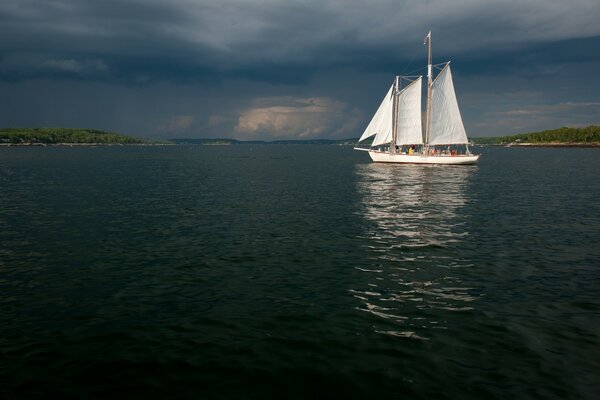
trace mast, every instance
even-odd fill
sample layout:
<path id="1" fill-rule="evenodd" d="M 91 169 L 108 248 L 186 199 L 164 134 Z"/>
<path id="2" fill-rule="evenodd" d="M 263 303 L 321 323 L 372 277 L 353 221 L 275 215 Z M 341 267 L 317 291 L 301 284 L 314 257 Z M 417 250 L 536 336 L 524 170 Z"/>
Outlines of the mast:
<path id="1" fill-rule="evenodd" d="M 396 76 L 394 92 L 393 105 L 393 109 L 392 132 L 392 142 L 390 145 L 390 153 L 395 155 L 396 151 L 397 134 L 398 122 L 398 107 L 399 85 L 399 78 L 400 77 Z"/>
<path id="2" fill-rule="evenodd" d="M 431 32 L 430 30 L 426 38 L 428 45 L 428 80 L 427 95 L 426 112 L 425 143 L 424 143 L 427 148 L 429 141 L 430 114 L 431 93 L 432 77 L 432 68 L 431 45 Z"/>

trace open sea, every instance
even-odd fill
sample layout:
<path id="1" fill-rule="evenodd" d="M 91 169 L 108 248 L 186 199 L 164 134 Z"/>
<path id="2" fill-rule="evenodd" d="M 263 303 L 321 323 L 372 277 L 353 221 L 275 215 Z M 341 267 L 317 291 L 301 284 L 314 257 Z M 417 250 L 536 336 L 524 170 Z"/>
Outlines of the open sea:
<path id="1" fill-rule="evenodd" d="M 0 147 L 0 399 L 42 398 L 359 399 L 599 399 L 600 389 L 600 150 L 575 148 L 475 148 L 482 156 L 477 166 L 433 166 L 372 164 L 367 154 L 344 146 L 310 145 L 241 145 L 233 146 L 97 147 Z"/>

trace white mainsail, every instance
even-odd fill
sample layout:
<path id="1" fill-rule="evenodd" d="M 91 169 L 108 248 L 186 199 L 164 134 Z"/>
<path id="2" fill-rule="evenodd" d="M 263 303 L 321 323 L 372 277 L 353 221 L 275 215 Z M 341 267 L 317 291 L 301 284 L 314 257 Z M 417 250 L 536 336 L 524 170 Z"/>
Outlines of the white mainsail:
<path id="1" fill-rule="evenodd" d="M 467 144 L 468 140 L 459 109 L 454 88 L 449 63 L 445 68 L 441 71 L 432 84 L 431 104 L 429 134 L 429 145 L 456 144 Z"/>
<path id="2" fill-rule="evenodd" d="M 374 116 L 359 140 L 359 142 L 368 138 L 374 135 L 377 135 L 372 145 L 374 146 L 380 144 L 385 143 L 385 141 L 378 142 L 382 136 L 385 137 L 389 134 L 391 139 L 392 125 L 392 115 L 393 93 L 394 84 L 392 85 L 383 100 Z"/>
<path id="3" fill-rule="evenodd" d="M 421 98 L 422 86 L 421 77 L 412 82 L 399 93 L 398 100 L 398 109 L 397 132 L 396 145 L 414 144 L 423 144 L 422 132 L 421 111 Z"/>

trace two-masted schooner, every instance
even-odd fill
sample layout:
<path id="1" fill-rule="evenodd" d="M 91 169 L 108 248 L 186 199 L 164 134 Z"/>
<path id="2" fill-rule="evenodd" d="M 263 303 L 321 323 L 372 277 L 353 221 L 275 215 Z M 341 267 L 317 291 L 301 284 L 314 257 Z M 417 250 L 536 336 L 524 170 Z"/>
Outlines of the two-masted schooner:
<path id="1" fill-rule="evenodd" d="M 471 153 L 468 146 L 468 141 L 456 98 L 449 62 L 432 66 L 431 49 L 431 31 L 425 38 L 424 44 L 428 44 L 428 75 L 425 130 L 425 137 L 423 141 L 421 113 L 422 76 L 397 76 L 371 121 L 360 138 L 359 142 L 375 136 L 369 148 L 354 147 L 357 150 L 367 151 L 374 162 L 432 164 L 475 164 L 480 156 Z M 433 79 L 433 67 L 442 69 Z"/>

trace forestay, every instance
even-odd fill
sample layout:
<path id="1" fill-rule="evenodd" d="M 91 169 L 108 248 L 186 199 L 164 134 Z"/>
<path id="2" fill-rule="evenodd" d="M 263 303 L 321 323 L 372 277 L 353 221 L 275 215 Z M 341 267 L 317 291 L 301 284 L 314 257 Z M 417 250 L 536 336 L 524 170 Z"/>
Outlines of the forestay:
<path id="1" fill-rule="evenodd" d="M 422 132 L 421 111 L 421 98 L 422 86 L 421 77 L 412 82 L 399 93 L 398 100 L 398 111 L 397 132 L 396 145 L 415 144 L 423 144 Z"/>
<path id="2" fill-rule="evenodd" d="M 455 93 L 449 63 L 439 74 L 432 84 L 431 104 L 430 119 L 429 144 L 433 145 L 450 144 L 467 144 L 468 141 L 460 113 Z"/>

